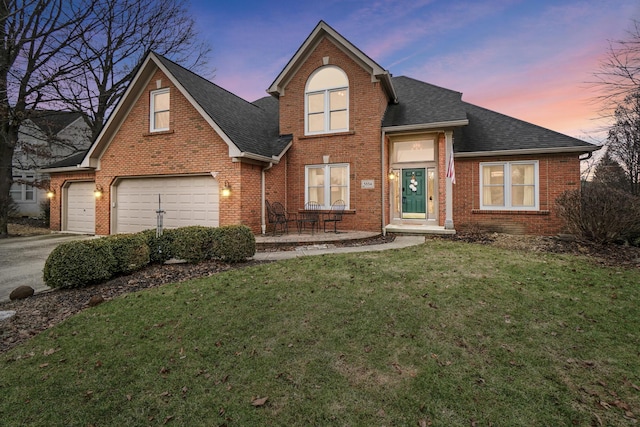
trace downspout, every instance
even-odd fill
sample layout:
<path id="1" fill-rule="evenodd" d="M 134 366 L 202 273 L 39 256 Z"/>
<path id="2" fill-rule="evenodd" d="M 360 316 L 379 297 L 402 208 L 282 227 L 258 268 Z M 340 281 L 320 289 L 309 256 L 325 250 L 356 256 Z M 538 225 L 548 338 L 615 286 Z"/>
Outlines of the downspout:
<path id="1" fill-rule="evenodd" d="M 591 151 L 585 154 L 587 154 L 587 158 L 586 156 L 585 158 L 579 157 L 579 161 L 585 161 L 591 159 L 591 158 L 593 154 L 593 152 Z"/>
<path id="2" fill-rule="evenodd" d="M 261 230 L 263 235 L 266 234 L 266 223 L 265 212 L 266 190 L 266 171 L 273 167 L 273 162 L 270 162 L 268 166 L 262 169 L 261 176 Z"/>
<path id="3" fill-rule="evenodd" d="M 381 219 L 382 235 L 386 237 L 385 214 L 385 183 L 386 178 L 384 149 L 385 147 L 385 132 L 386 131 L 382 130 L 381 139 L 381 199 Z"/>

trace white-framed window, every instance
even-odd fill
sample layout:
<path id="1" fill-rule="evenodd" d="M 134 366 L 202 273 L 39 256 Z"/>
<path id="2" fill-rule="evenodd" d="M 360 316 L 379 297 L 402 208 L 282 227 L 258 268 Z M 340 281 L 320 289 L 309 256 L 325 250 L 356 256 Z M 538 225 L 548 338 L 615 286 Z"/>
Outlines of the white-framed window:
<path id="1" fill-rule="evenodd" d="M 539 172 L 538 161 L 515 161 L 513 162 L 494 162 L 480 163 L 480 203 L 481 209 L 492 210 L 539 210 Z"/>
<path id="2" fill-rule="evenodd" d="M 305 203 L 312 201 L 321 205 L 323 209 L 329 209 L 333 203 L 339 200 L 344 200 L 347 210 L 349 207 L 349 164 L 325 164 L 321 165 L 309 165 L 305 166 Z"/>
<path id="3" fill-rule="evenodd" d="M 15 182 L 11 184 L 10 193 L 11 197 L 14 202 L 35 202 L 35 187 L 24 182 L 25 181 L 34 181 L 36 175 L 30 174 L 23 174 L 19 175 L 14 175 L 13 178 L 14 181 L 23 181 L 21 182 Z"/>
<path id="4" fill-rule="evenodd" d="M 169 88 L 151 91 L 150 102 L 150 132 L 167 131 L 170 127 L 170 93 Z"/>
<path id="5" fill-rule="evenodd" d="M 349 130 L 349 85 L 348 78 L 345 72 L 336 66 L 324 66 L 313 73 L 308 79 L 305 91 L 305 135 L 329 133 L 342 132 Z"/>

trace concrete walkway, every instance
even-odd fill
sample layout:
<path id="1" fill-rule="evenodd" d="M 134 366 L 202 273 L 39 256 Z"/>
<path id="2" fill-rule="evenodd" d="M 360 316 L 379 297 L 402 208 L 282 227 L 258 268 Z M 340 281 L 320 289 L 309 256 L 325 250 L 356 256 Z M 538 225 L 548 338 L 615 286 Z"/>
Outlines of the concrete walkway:
<path id="1" fill-rule="evenodd" d="M 306 256 L 320 255 L 338 253 L 352 253 L 378 251 L 403 248 L 418 245 L 425 242 L 425 236 L 396 236 L 393 242 L 375 245 L 339 247 L 330 243 L 314 244 L 306 246 L 301 246 L 289 251 L 271 251 L 257 252 L 252 259 L 259 260 L 266 260 L 271 261 L 289 259 Z"/>

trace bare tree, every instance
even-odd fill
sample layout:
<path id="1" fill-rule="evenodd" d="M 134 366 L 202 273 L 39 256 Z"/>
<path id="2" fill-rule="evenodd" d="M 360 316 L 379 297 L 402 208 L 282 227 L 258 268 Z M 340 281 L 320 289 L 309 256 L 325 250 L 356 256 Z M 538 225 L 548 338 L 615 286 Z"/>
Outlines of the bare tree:
<path id="1" fill-rule="evenodd" d="M 640 21 L 634 19 L 625 39 L 610 42 L 606 58 L 601 64 L 599 70 L 593 74 L 596 78 L 595 84 L 601 91 L 598 100 L 602 106 L 602 113 L 605 118 L 613 120 L 608 133 L 607 144 L 608 154 L 624 168 L 627 189 L 634 194 L 640 194 Z"/>
<path id="2" fill-rule="evenodd" d="M 631 28 L 627 33 L 627 38 L 620 40 L 610 41 L 606 55 L 599 68 L 594 74 L 595 80 L 594 85 L 602 91 L 597 100 L 602 104 L 604 114 L 609 117 L 620 102 L 630 95 L 634 94 L 640 87 L 640 21 L 633 19 Z"/>
<path id="3" fill-rule="evenodd" d="M 92 140 L 100 133 L 108 115 L 127 88 L 147 52 L 154 51 L 190 68 L 204 67 L 210 50 L 207 43 L 199 40 L 196 33 L 194 20 L 188 15 L 188 0 L 0 0 L 0 27 L 2 42 L 0 55 L 0 238 L 8 236 L 7 226 L 12 175 L 12 165 L 21 125 L 40 107 L 80 112 L 91 130 Z"/>
<path id="4" fill-rule="evenodd" d="M 607 143 L 608 149 L 616 160 L 617 159 L 624 170 L 628 189 L 633 195 L 640 195 L 640 91 L 638 90 L 624 98 L 623 102 L 619 104 L 614 113 L 615 121 L 609 131 Z"/>
<path id="5" fill-rule="evenodd" d="M 90 0 L 71 1 L 57 0 L 0 0 L 0 211 L 0 239 L 8 236 L 7 224 L 10 201 L 10 189 L 12 181 L 12 162 L 20 126 L 38 106 L 49 101 L 53 82 L 61 81 L 72 75 L 81 66 L 81 62 L 70 60 L 68 48 L 81 37 L 83 29 L 82 24 L 93 8 Z"/>
<path id="6" fill-rule="evenodd" d="M 137 71 L 137 67 L 148 52 L 152 51 L 165 55 L 189 68 L 203 67 L 206 63 L 209 52 L 208 42 L 198 39 L 194 21 L 188 12 L 188 3 L 184 0 L 97 0 L 96 4 L 91 15 L 84 25 L 88 28 L 73 45 L 74 55 L 84 65 L 73 78 L 60 81 L 57 86 L 58 94 L 62 103 L 67 109 L 84 112 L 86 121 L 92 132 L 92 141 L 100 133 L 108 115 L 125 91 Z"/>

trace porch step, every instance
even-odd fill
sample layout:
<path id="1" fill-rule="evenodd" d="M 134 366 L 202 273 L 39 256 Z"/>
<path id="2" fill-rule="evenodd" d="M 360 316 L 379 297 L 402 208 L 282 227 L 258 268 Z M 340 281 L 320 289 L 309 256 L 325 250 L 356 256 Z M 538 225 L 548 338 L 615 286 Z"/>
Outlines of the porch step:
<path id="1" fill-rule="evenodd" d="M 446 229 L 441 226 L 428 225 L 394 224 L 390 224 L 385 227 L 386 233 L 403 234 L 418 234 L 422 235 L 426 234 L 445 235 L 451 235 L 456 234 L 455 229 Z"/>

